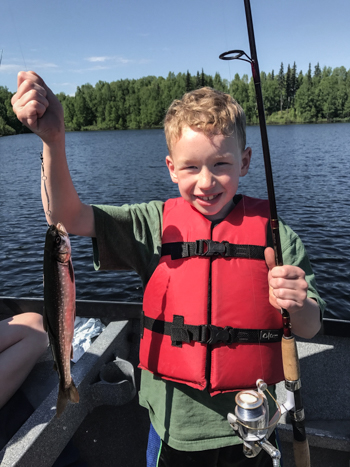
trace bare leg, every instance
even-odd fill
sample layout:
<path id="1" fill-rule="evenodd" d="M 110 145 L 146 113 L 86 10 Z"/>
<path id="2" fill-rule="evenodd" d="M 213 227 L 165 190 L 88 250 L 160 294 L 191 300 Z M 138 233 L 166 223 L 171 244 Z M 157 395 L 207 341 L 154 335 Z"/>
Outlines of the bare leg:
<path id="1" fill-rule="evenodd" d="M 48 338 L 46 333 L 43 328 L 42 319 L 41 315 L 34 313 L 24 313 L 2 321 L 0 323 L 0 408 L 8 401 L 24 381 L 32 369 L 38 359 L 46 350 L 48 343 Z"/>

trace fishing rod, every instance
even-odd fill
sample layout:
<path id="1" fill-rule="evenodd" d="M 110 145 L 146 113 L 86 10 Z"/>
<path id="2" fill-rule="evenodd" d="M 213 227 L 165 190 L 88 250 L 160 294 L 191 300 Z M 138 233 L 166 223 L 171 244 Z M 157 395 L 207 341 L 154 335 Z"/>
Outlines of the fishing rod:
<path id="1" fill-rule="evenodd" d="M 295 339 L 291 332 L 290 316 L 287 310 L 281 309 L 283 325 L 282 350 L 283 365 L 287 395 L 287 402 L 283 404 L 281 413 L 288 410 L 291 418 L 293 429 L 293 442 L 295 462 L 297 467 L 310 467 L 310 453 L 305 428 L 305 418 L 300 389 L 301 387 L 299 361 Z M 283 261 L 276 203 L 266 123 L 262 92 L 261 87 L 259 66 L 257 56 L 252 17 L 250 4 L 250 0 L 244 0 L 245 9 L 251 57 L 241 50 L 231 50 L 220 55 L 220 59 L 227 60 L 240 59 L 251 64 L 253 80 L 254 82 L 262 144 L 270 213 L 270 220 L 276 264 L 278 266 L 283 266 Z M 258 397 L 249 407 L 249 403 L 240 401 L 240 409 L 236 410 L 236 415 L 229 414 L 228 418 L 233 428 L 237 430 L 243 439 L 247 457 L 254 457 L 261 449 L 265 449 L 277 461 L 278 455 L 267 441 L 268 437 L 272 432 L 276 423 L 275 416 L 270 422 L 266 422 L 266 414 L 261 416 L 261 422 L 256 426 L 257 422 L 252 423 L 249 409 L 256 410 L 255 405 L 259 403 L 260 410 L 263 411 L 266 386 L 264 382 L 257 380 L 257 392 L 253 391 Z M 254 434 L 247 428 L 251 425 Z M 261 429 L 265 419 L 265 430 Z M 252 391 L 244 391 L 248 394 Z M 244 417 L 240 420 L 239 416 Z M 266 423 L 270 425 L 266 427 Z"/>

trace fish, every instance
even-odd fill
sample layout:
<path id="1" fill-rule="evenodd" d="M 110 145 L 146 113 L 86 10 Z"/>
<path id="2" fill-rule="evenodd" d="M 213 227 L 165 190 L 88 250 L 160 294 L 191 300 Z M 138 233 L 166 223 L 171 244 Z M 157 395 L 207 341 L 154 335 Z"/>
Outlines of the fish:
<path id="1" fill-rule="evenodd" d="M 46 235 L 44 251 L 44 301 L 43 320 L 44 328 L 48 334 L 54 361 L 54 367 L 59 377 L 59 387 L 56 411 L 57 418 L 63 413 L 68 401 L 75 403 L 79 402 L 79 394 L 71 376 L 70 361 L 73 355 L 72 343 L 74 332 L 74 324 L 76 312 L 75 303 L 76 295 L 74 270 L 71 255 L 71 245 L 67 231 L 61 222 L 49 226 Z"/>

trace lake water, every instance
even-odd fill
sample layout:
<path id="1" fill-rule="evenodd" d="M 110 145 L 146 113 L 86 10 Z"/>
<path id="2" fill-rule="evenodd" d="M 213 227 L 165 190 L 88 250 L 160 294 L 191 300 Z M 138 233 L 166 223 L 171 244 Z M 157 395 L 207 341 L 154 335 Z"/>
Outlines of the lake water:
<path id="1" fill-rule="evenodd" d="M 350 320 L 350 287 L 349 282 L 350 260 L 350 192 L 349 187 L 350 151 L 350 123 L 314 125 L 269 126 L 268 131 L 275 187 L 278 213 L 301 237 L 307 249 L 315 272 L 320 293 L 327 302 L 326 316 Z M 67 160 L 77 190 L 84 203 L 115 204 L 146 202 L 155 199 L 164 200 L 178 195 L 177 187 L 170 180 L 164 160 L 167 150 L 162 130 L 138 130 L 130 131 L 67 133 Z M 35 135 L 29 134 L 0 138 L 0 243 L 1 249 L 0 296 L 43 297 L 42 264 L 44 241 L 47 227 L 40 200 L 40 158 L 41 142 Z M 105 300 L 142 301 L 141 283 L 136 274 L 121 272 L 97 272 L 93 270 L 91 239 L 71 236 L 78 299 Z M 252 164 L 248 175 L 241 179 L 240 192 L 251 196 L 267 198 L 259 127 L 247 127 L 247 144 L 253 148 Z"/>

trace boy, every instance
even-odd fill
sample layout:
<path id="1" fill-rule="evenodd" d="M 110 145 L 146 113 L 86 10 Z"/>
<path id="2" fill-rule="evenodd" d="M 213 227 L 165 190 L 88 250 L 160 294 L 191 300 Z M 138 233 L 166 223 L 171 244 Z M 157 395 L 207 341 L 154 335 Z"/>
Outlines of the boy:
<path id="1" fill-rule="evenodd" d="M 12 101 L 17 117 L 42 138 L 47 195 L 42 187 L 43 206 L 49 223 L 63 222 L 69 233 L 93 237 L 95 267 L 106 269 L 133 269 L 140 275 L 145 289 L 141 330 L 140 365 L 143 369 L 139 402 L 149 410 L 151 425 L 147 466 L 180 466 L 271 465 L 271 459 L 263 451 L 253 461 L 244 457 L 239 439 L 235 437 L 226 420 L 227 413 L 234 409 L 234 390 L 252 387 L 261 374 L 270 385 L 283 379 L 279 342 L 259 343 L 253 330 L 272 330 L 278 334 L 281 327 L 280 307 L 286 308 L 290 313 L 294 332 L 304 338 L 312 338 L 320 328 L 320 309 L 324 306 L 317 293 L 311 268 L 300 240 L 288 227 L 281 223 L 281 234 L 286 266 L 275 268 L 273 249 L 266 247 L 268 240 L 268 208 L 266 202 L 236 195 L 239 178 L 248 172 L 252 150 L 245 147 L 245 118 L 242 109 L 230 96 L 205 88 L 192 92 L 172 104 L 165 119 L 165 131 L 169 152 L 166 161 L 172 181 L 178 184 L 181 197 L 164 203 L 156 201 L 145 204 L 119 207 L 86 205 L 81 202 L 74 188 L 65 157 L 63 111 L 57 99 L 37 74 L 20 72 L 18 79 L 18 91 Z"/>

